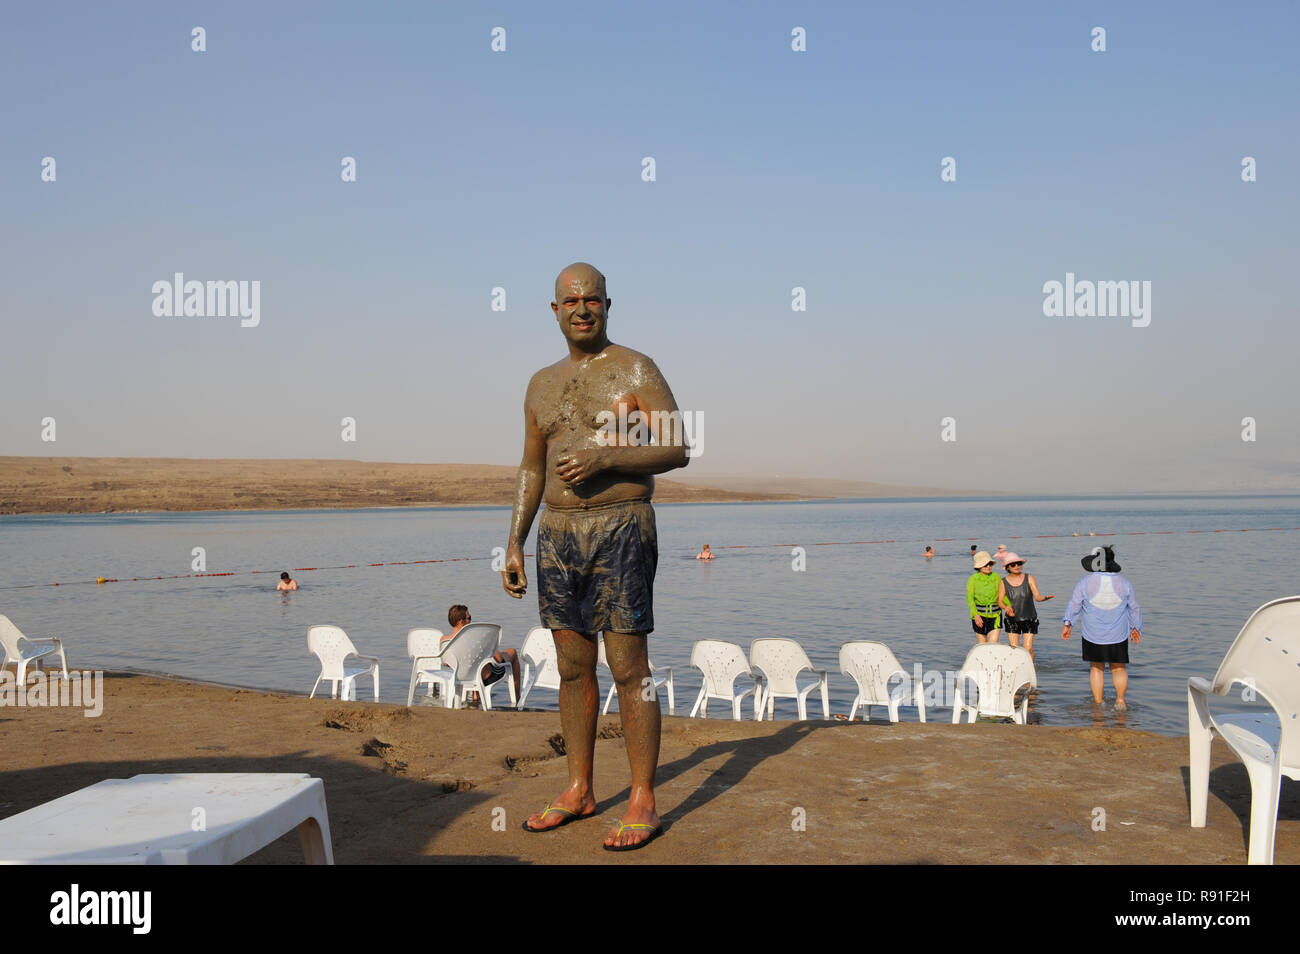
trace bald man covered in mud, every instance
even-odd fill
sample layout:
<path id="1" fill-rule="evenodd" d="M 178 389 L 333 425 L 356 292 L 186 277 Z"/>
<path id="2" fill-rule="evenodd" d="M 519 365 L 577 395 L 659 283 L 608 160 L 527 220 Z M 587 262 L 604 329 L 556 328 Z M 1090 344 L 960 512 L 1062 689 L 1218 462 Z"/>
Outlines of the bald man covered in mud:
<path id="1" fill-rule="evenodd" d="M 658 554 L 652 497 L 655 474 L 686 466 L 689 454 L 679 432 L 659 434 L 657 413 L 678 411 L 669 387 L 650 357 L 610 342 L 606 334 L 609 306 L 604 276 L 590 265 L 576 262 L 558 275 L 552 308 L 568 347 L 568 355 L 532 376 L 525 399 L 525 438 L 502 581 L 511 597 L 522 598 L 527 588 L 522 549 L 541 501 L 547 503 L 538 528 L 537 567 L 541 623 L 554 633 L 561 684 L 559 705 L 569 773 L 569 786 L 542 811 L 529 816 L 523 828 L 540 833 L 595 814 L 593 762 L 598 700 L 596 669 L 599 635 L 603 632 L 607 658 L 616 683 L 631 774 L 631 801 L 618 825 L 603 839 L 607 851 L 640 849 L 662 831 L 655 804 L 654 783 L 660 744 L 660 708 L 648 665 L 647 638 L 653 628 L 652 589 Z M 610 419 L 636 422 L 639 410 L 659 444 L 610 439 Z"/>

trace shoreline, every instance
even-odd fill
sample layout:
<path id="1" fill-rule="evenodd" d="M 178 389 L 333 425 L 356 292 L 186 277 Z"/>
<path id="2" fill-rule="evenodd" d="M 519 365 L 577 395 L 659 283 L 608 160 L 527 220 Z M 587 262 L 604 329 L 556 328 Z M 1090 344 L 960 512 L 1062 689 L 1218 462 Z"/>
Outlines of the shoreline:
<path id="1" fill-rule="evenodd" d="M 518 468 L 504 465 L 444 464 L 411 464 L 325 459 L 260 459 L 12 457 L 0 457 L 0 515 L 142 513 L 249 512 L 298 510 L 395 509 L 442 507 L 511 506 Z M 660 503 L 790 501 L 807 495 L 775 493 L 746 493 L 689 485 L 660 477 L 656 485 L 656 498 Z"/>
<path id="2" fill-rule="evenodd" d="M 517 467 L 502 465 L 393 463 L 330 459 L 251 459 L 44 457 L 0 456 L 0 516 L 186 513 L 331 512 L 349 510 L 457 509 L 512 506 Z M 697 478 L 685 471 L 656 479 L 654 503 L 819 503 L 871 501 L 994 501 L 1176 497 L 1222 496 L 1285 497 L 1300 492 L 1274 489 L 1166 493 L 1155 491 L 1073 494 L 1029 494 L 998 489 L 962 490 L 816 478 Z"/>
<path id="3" fill-rule="evenodd" d="M 516 466 L 479 464 L 414 464 L 331 459 L 219 459 L 191 458 L 32 457 L 0 456 L 0 515 L 57 514 L 233 512 L 499 506 L 512 505 L 517 473 Z M 851 481 L 761 480 L 753 487 L 736 478 L 737 487 L 713 486 L 661 476 L 656 478 L 655 503 L 799 502 L 840 499 L 907 499 L 919 497 L 961 497 L 972 492 Z"/>
<path id="4" fill-rule="evenodd" d="M 323 779 L 338 863 L 763 863 L 776 856 L 793 863 L 984 863 L 1011 858 L 1021 863 L 1146 864 L 1242 864 L 1251 793 L 1244 769 L 1221 743 L 1213 746 L 1208 828 L 1190 829 L 1186 789 L 1187 741 L 1135 730 L 945 723 L 740 722 L 665 716 L 657 793 L 666 836 L 639 853 L 612 856 L 599 845 L 627 803 L 627 763 L 618 715 L 600 718 L 595 763 L 599 821 L 538 837 L 518 831 L 521 820 L 554 797 L 567 778 L 558 712 L 462 710 L 331 700 L 118 671 L 104 673 L 102 715 L 92 719 L 76 708 L 0 709 L 0 743 L 6 753 L 7 784 L 0 816 L 6 817 L 107 778 L 166 772 L 305 772 Z M 1278 864 L 1300 862 L 1300 786 L 1283 784 L 1276 847 Z M 249 859 L 251 863 L 301 863 L 296 835 L 291 833 Z M 1107 822 L 1097 830 L 1098 806 Z"/>
<path id="5" fill-rule="evenodd" d="M 117 509 L 94 511 L 0 511 L 0 517 L 85 516 L 177 515 L 194 516 L 244 514 L 340 513 L 347 512 L 429 510 L 492 510 L 511 511 L 511 504 L 485 503 L 455 504 L 369 505 L 352 505 L 333 507 L 306 507 L 251 509 L 171 510 L 147 509 Z M 802 503 L 835 502 L 835 498 L 818 498 L 792 497 L 787 499 L 687 500 L 660 500 L 656 497 L 651 502 L 656 506 L 678 506 L 762 503 Z"/>

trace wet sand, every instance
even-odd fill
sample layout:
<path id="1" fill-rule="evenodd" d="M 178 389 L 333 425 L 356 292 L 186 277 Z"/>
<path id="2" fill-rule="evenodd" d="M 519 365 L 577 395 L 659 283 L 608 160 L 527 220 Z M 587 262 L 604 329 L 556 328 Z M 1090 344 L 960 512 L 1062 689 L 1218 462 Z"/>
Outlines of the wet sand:
<path id="1" fill-rule="evenodd" d="M 315 509 L 492 505 L 510 506 L 515 492 L 517 468 L 513 466 L 464 464 L 409 464 L 339 460 L 255 460 L 221 459 L 0 457 L 0 514 Z M 724 502 L 807 499 L 799 494 L 730 491 L 684 484 L 661 477 L 656 480 L 655 502 Z"/>
<path id="2" fill-rule="evenodd" d="M 803 863 L 1245 864 L 1250 795 L 1246 773 L 1220 741 L 1213 746 L 1208 828 L 1195 830 L 1188 826 L 1187 741 L 1127 729 L 931 723 L 736 722 L 665 717 L 659 776 L 659 808 L 669 830 L 643 851 L 619 855 L 602 851 L 601 841 L 627 803 L 627 763 L 617 715 L 603 718 L 595 757 L 599 817 L 539 836 L 521 831 L 521 822 L 560 791 L 566 778 L 556 712 L 463 711 L 317 699 L 208 686 L 133 674 L 108 674 L 102 716 L 87 719 L 79 709 L 0 708 L 0 818 L 108 778 L 168 772 L 306 772 L 323 779 L 338 863 L 658 863 L 662 864 Z M 1300 785 L 1284 780 L 1275 861 L 1300 864 Z M 291 833 L 249 860 L 270 863 L 301 863 L 296 835 Z M 1093 830 L 1098 807 L 1105 811 L 1106 831 Z"/>

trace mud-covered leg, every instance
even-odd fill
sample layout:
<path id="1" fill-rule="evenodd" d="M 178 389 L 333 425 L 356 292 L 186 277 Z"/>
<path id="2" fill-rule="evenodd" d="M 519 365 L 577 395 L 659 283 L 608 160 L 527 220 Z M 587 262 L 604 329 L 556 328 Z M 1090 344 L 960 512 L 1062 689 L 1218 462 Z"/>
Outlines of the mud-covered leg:
<path id="1" fill-rule="evenodd" d="M 646 636 L 606 632 L 604 636 L 607 658 L 616 683 L 631 775 L 631 794 L 629 806 L 622 816 L 623 831 L 616 828 L 607 835 L 604 844 L 612 846 L 634 845 L 648 838 L 661 824 L 656 812 L 654 787 L 661 737 L 661 716 L 659 702 L 649 668 Z"/>
<path id="2" fill-rule="evenodd" d="M 596 802 L 593 790 L 593 763 L 598 697 L 596 673 L 597 645 L 595 640 L 569 630 L 556 630 L 553 634 L 556 647 L 558 669 L 561 679 L 559 704 L 570 784 L 550 805 L 552 810 L 544 815 L 540 811 L 528 817 L 527 826 L 535 830 L 556 827 L 574 815 L 589 815 L 595 812 Z"/>

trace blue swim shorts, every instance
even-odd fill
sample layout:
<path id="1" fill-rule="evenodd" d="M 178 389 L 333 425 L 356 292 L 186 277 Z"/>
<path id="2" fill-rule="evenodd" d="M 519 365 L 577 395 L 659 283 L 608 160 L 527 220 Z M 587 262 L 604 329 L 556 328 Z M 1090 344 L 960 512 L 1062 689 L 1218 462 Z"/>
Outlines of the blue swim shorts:
<path id="1" fill-rule="evenodd" d="M 601 632 L 648 633 L 653 630 L 652 592 L 658 554 L 654 512 L 649 500 L 635 500 L 586 509 L 556 510 L 547 507 L 539 520 L 536 560 L 541 625 L 553 630 L 571 630 L 591 637 Z"/>

